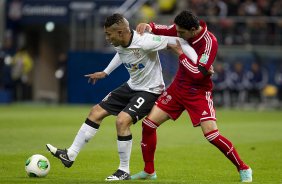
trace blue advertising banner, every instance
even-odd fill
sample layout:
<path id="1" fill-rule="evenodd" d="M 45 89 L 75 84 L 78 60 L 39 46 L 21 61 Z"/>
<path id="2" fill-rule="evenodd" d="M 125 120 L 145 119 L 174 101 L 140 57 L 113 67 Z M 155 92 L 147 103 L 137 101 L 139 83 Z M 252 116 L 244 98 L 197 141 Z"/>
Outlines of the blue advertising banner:
<path id="1" fill-rule="evenodd" d="M 84 75 L 92 73 L 99 71 L 103 71 L 107 66 L 113 57 L 114 57 L 115 53 L 111 53 L 105 54 L 107 53 L 91 52 L 70 52 L 68 56 L 69 60 L 68 61 L 68 80 L 67 84 L 68 88 L 68 103 L 75 104 L 97 104 L 111 91 L 122 84 L 129 79 L 129 75 L 127 71 L 124 66 L 120 66 L 115 70 L 107 77 L 98 81 L 95 85 L 88 83 L 88 78 L 84 77 Z"/>
<path id="2" fill-rule="evenodd" d="M 6 13 L 7 21 L 12 21 L 19 22 L 22 24 L 40 23 L 44 23 L 48 21 L 52 21 L 56 23 L 68 23 L 69 21 L 71 12 L 75 11 L 76 12 L 85 12 L 98 13 L 102 14 L 111 12 L 111 13 L 118 9 L 126 0 L 90 0 L 86 1 L 72 0 L 62 0 L 58 1 L 52 0 L 11 0 L 6 2 Z"/>

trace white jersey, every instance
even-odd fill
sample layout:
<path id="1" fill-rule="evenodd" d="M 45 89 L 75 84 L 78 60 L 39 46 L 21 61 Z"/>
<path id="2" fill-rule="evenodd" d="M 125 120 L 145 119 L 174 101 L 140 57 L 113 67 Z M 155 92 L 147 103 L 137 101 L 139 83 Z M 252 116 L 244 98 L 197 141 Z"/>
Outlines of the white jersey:
<path id="1" fill-rule="evenodd" d="M 116 68 L 117 68 L 122 62 L 130 74 L 130 78 L 127 82 L 130 88 L 137 91 L 145 91 L 157 94 L 159 94 L 163 91 L 165 87 L 162 74 L 162 70 L 160 61 L 159 56 L 157 51 L 167 48 L 167 44 L 170 43 L 171 44 L 176 43 L 176 37 L 172 37 L 162 36 L 145 33 L 142 35 L 138 34 L 136 31 L 132 31 L 132 37 L 128 47 L 124 47 L 120 46 L 114 48 L 118 52 L 104 71 L 108 74 Z M 188 45 L 189 49 L 184 49 L 190 53 L 183 52 L 196 60 L 197 60 L 197 55 L 193 48 L 189 46 L 187 42 L 186 47 Z M 184 51 L 183 45 L 185 43 L 181 43 L 183 49 Z"/>
<path id="2" fill-rule="evenodd" d="M 163 39 L 159 36 L 154 35 L 146 33 L 142 35 L 142 36 L 135 31 L 133 31 L 133 36 L 131 42 L 128 47 L 123 47 L 121 46 L 115 47 L 121 61 L 129 72 L 130 76 L 129 80 L 127 82 L 130 88 L 137 91 L 147 91 L 153 93 L 159 94 L 163 91 L 165 86 L 164 84 L 161 65 L 158 53 L 157 51 L 166 48 L 168 43 L 167 39 Z"/>

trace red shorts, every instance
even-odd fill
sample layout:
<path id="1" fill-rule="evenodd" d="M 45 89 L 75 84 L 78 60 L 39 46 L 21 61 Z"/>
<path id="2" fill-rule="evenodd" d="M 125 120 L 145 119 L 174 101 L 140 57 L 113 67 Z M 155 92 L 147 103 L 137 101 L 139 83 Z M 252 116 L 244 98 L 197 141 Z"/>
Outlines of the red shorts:
<path id="1" fill-rule="evenodd" d="M 210 91 L 201 91 L 197 89 L 191 89 L 187 92 L 183 93 L 182 91 L 177 90 L 172 86 L 170 86 L 167 90 L 163 92 L 156 102 L 155 102 L 158 107 L 164 111 L 169 115 L 171 119 L 176 120 L 182 113 L 186 108 L 192 122 L 193 126 L 199 126 L 201 122 L 208 120 L 212 120 L 216 121 L 215 110 L 213 104 L 212 95 Z"/>

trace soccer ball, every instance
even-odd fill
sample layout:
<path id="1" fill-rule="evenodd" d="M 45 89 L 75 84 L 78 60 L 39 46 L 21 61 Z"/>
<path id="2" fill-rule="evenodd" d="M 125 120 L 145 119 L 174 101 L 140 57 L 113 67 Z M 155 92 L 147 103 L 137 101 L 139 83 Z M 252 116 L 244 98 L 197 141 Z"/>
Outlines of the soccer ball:
<path id="1" fill-rule="evenodd" d="M 29 177 L 44 177 L 49 173 L 50 169 L 50 163 L 48 159 L 44 156 L 39 154 L 34 154 L 36 155 L 33 155 L 26 160 L 25 167 L 26 172 Z"/>

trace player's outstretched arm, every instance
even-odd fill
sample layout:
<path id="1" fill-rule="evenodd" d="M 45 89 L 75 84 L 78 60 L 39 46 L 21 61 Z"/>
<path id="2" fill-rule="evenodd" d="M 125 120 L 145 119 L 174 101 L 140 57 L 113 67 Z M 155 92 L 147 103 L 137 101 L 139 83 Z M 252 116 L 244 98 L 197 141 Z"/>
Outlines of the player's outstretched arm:
<path id="1" fill-rule="evenodd" d="M 198 57 L 197 53 L 195 51 L 188 43 L 188 42 L 181 38 L 175 37 L 168 37 L 168 48 L 173 45 L 177 45 L 177 40 L 179 44 L 180 43 L 183 53 L 195 64 L 197 63 Z"/>
<path id="2" fill-rule="evenodd" d="M 170 49 L 178 56 L 182 55 L 183 53 L 183 51 L 179 40 L 176 40 L 176 44 L 174 44 L 168 43 L 168 49 Z"/>
<path id="3" fill-rule="evenodd" d="M 105 78 L 107 75 L 104 71 L 100 72 L 96 72 L 91 74 L 84 75 L 84 76 L 89 78 L 88 83 L 90 83 L 94 84 L 98 81 L 97 80 Z"/>
<path id="4" fill-rule="evenodd" d="M 179 40 L 176 40 L 176 44 L 168 44 L 168 48 L 172 50 L 178 57 L 184 53 Z M 211 66 L 207 72 L 206 73 L 207 75 L 211 75 L 214 74 L 214 70 L 212 64 Z M 195 73 L 195 70 L 194 71 Z"/>

